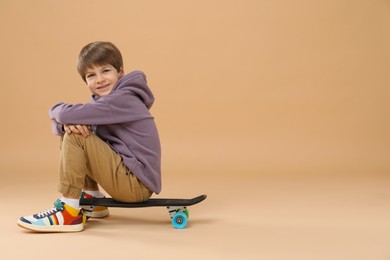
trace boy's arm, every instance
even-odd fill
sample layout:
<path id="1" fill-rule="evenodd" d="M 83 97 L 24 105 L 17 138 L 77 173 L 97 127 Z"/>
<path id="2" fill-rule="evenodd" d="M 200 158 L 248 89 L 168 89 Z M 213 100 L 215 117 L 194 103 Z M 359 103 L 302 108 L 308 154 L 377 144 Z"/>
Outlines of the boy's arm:
<path id="1" fill-rule="evenodd" d="M 66 133 L 70 134 L 74 133 L 76 134 L 80 134 L 86 137 L 89 135 L 90 126 L 84 125 L 66 125 L 59 123 L 53 119 L 52 120 L 52 131 L 55 135 L 62 136 Z"/>
<path id="2" fill-rule="evenodd" d="M 112 118 L 112 116 L 108 106 L 98 105 L 92 105 L 91 103 L 81 104 L 69 104 L 61 102 L 52 107 L 49 112 L 49 115 L 51 119 L 63 125 L 85 125 L 106 124 L 104 118 Z"/>
<path id="3" fill-rule="evenodd" d="M 52 107 L 49 113 L 51 119 L 61 124 L 68 125 L 103 125 L 129 122 L 151 117 L 148 109 L 137 96 L 133 93 L 126 91 L 128 92 L 118 92 L 112 95 L 105 96 L 92 103 L 80 104 L 73 104 L 59 103 Z"/>

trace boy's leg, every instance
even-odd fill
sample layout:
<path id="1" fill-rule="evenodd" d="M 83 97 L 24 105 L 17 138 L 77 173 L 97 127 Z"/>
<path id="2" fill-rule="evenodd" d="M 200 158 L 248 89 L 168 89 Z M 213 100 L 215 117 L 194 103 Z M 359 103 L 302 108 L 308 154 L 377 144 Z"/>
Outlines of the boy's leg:
<path id="1" fill-rule="evenodd" d="M 106 143 L 95 134 L 91 132 L 91 135 L 85 138 L 81 135 L 76 134 L 64 135 L 61 151 L 60 170 L 60 178 L 59 193 L 80 197 L 83 187 L 84 189 L 86 176 L 100 184 L 104 189 L 108 193 L 116 200 L 127 202 L 143 201 L 148 199 L 152 194 L 127 168 L 123 163 L 121 157 Z"/>
<path id="2" fill-rule="evenodd" d="M 70 198 L 76 198 L 77 203 L 85 184 L 86 176 L 90 176 L 90 180 L 97 182 L 115 199 L 120 201 L 129 202 L 142 201 L 148 199 L 152 193 L 128 171 L 122 162 L 121 157 L 117 154 L 103 141 L 96 134 L 92 134 L 86 138 L 77 134 L 66 134 L 63 139 L 61 151 L 60 172 L 60 180 L 59 191 L 65 196 L 60 200 L 56 201 L 53 208 L 36 214 L 22 217 L 17 222 L 21 227 L 41 232 L 73 232 L 83 230 L 83 225 L 86 216 L 80 208 L 69 205 L 66 201 Z"/>

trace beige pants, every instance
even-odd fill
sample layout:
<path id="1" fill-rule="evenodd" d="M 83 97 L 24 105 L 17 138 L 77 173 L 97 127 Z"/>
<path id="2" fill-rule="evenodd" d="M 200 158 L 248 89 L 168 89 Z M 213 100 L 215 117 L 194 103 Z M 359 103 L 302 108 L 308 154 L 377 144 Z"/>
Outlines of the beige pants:
<path id="1" fill-rule="evenodd" d="M 61 146 L 60 169 L 60 183 L 58 189 L 60 193 L 80 197 L 83 188 L 90 189 L 97 189 L 99 184 L 111 197 L 119 201 L 128 202 L 146 201 L 153 193 L 143 185 L 127 168 L 122 161 L 121 157 L 106 143 L 93 132 L 87 137 L 77 134 L 65 134 L 63 138 Z"/>

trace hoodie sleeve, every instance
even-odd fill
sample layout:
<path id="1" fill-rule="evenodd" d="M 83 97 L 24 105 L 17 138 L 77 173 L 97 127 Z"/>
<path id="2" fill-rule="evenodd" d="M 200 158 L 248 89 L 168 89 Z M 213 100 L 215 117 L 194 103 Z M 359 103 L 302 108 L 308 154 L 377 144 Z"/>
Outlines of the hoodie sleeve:
<path id="1" fill-rule="evenodd" d="M 65 133 L 64 129 L 63 128 L 63 124 L 59 123 L 54 120 L 52 120 L 52 128 L 51 126 L 53 134 L 60 136 L 64 135 Z"/>
<path id="2" fill-rule="evenodd" d="M 80 104 L 73 104 L 59 103 L 53 106 L 49 111 L 49 115 L 52 120 L 61 124 L 104 125 L 135 121 L 151 117 L 149 110 L 154 101 L 154 98 L 150 90 L 146 84 L 146 80 L 143 73 L 132 73 L 125 76 L 119 81 L 115 89 L 107 96 L 100 97 L 92 103 Z"/>

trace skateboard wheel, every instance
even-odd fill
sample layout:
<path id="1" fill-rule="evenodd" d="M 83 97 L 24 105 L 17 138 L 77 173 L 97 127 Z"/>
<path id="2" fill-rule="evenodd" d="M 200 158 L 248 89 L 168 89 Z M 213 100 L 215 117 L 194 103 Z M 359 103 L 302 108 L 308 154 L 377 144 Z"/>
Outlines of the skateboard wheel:
<path id="1" fill-rule="evenodd" d="M 180 229 L 184 228 L 187 224 L 187 215 L 183 212 L 177 212 L 172 218 L 172 224 L 174 227 L 175 228 Z"/>

